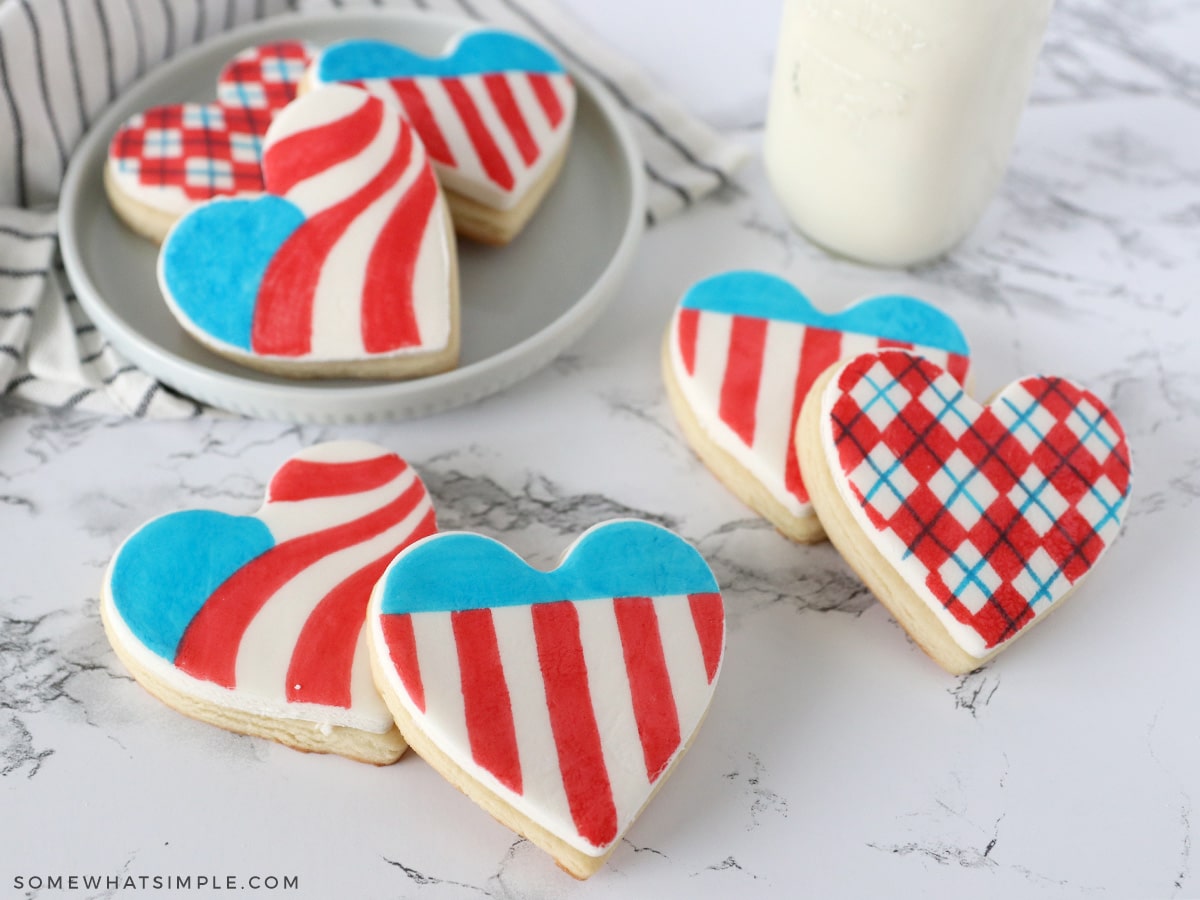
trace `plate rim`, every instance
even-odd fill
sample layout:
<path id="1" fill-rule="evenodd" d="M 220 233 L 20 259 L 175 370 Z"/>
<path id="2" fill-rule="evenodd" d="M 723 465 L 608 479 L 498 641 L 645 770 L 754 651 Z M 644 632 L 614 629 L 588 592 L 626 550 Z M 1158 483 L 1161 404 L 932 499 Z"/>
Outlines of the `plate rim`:
<path id="1" fill-rule="evenodd" d="M 240 48 L 298 25 L 319 30 L 324 23 L 368 27 L 382 20 L 430 23 L 455 30 L 487 26 L 486 22 L 435 13 L 378 10 L 370 11 L 283 14 L 234 29 L 196 45 L 160 64 L 125 89 L 86 133 L 73 152 L 64 179 L 57 216 L 60 245 L 65 272 L 85 312 L 108 341 L 138 367 L 172 389 L 217 408 L 260 418 L 299 422 L 342 423 L 417 418 L 465 405 L 502 391 L 538 371 L 583 336 L 615 296 L 619 284 L 631 266 L 645 226 L 646 184 L 641 154 L 630 127 L 610 93 L 590 75 L 563 61 L 578 89 L 594 102 L 621 151 L 619 161 L 629 173 L 628 209 L 617 246 L 592 284 L 559 315 L 526 338 L 478 361 L 442 373 L 406 381 L 323 384 L 301 380 L 287 384 L 256 380 L 262 376 L 249 368 L 244 375 L 217 370 L 177 355 L 134 330 L 97 289 L 84 262 L 80 239 L 83 197 L 91 186 L 85 176 L 97 152 L 105 152 L 110 135 L 129 114 L 121 114 L 122 98 L 144 89 L 167 68 L 184 67 L 199 57 Z"/>

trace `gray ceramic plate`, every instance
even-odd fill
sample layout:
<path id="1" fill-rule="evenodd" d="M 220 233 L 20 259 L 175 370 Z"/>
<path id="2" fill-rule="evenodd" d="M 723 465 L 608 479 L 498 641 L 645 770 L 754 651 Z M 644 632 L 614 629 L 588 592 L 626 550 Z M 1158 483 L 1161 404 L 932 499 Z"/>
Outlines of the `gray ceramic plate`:
<path id="1" fill-rule="evenodd" d="M 60 204 L 60 231 L 65 268 L 82 304 L 100 330 L 127 358 L 175 389 L 213 405 L 255 417 L 310 422 L 351 422 L 419 416 L 470 402 L 506 388 L 545 365 L 587 330 L 614 294 L 630 263 L 644 222 L 644 182 L 638 150 L 611 98 L 590 80 L 574 71 L 580 98 L 575 130 L 562 174 L 523 233 L 506 248 L 489 248 L 461 241 L 462 357 L 457 370 L 408 382 L 292 381 L 250 371 L 207 351 L 185 334 L 165 307 L 155 279 L 156 247 L 128 231 L 110 210 L 102 187 L 102 171 L 112 134 L 128 116 L 151 105 L 213 98 L 217 71 L 239 49 L 276 38 L 301 38 L 320 44 L 365 35 L 398 42 L 425 54 L 437 53 L 450 35 L 474 23 L 440 17 L 379 13 L 277 18 L 221 37 L 169 62 L 129 90 L 98 122 L 79 147 L 68 170 Z"/>

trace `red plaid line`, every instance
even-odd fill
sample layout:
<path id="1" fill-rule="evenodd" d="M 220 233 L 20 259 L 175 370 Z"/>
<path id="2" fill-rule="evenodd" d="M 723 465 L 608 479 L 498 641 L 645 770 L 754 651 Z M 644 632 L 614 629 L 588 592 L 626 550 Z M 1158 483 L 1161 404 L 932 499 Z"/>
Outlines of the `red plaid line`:
<path id="1" fill-rule="evenodd" d="M 274 113 L 291 101 L 311 55 L 310 47 L 300 42 L 279 42 L 246 49 L 227 64 L 218 79 L 218 102 L 213 104 L 181 104 L 151 108 L 127 121 L 114 136 L 109 152 L 121 173 L 136 174 L 139 184 L 159 188 L 178 188 L 192 201 L 204 201 L 219 196 L 264 190 L 261 168 L 262 141 Z"/>
<path id="2" fill-rule="evenodd" d="M 1035 377 L 1011 385 L 987 408 L 968 398 L 956 380 L 929 361 L 900 351 L 861 355 L 841 373 L 831 411 L 833 440 L 841 472 L 874 528 L 893 539 L 880 544 L 913 586 L 922 585 L 953 619 L 975 631 L 987 650 L 1010 638 L 1069 590 L 1094 564 L 1119 531 L 1130 487 L 1129 452 L 1121 427 L 1109 409 L 1096 396 L 1061 379 Z"/>

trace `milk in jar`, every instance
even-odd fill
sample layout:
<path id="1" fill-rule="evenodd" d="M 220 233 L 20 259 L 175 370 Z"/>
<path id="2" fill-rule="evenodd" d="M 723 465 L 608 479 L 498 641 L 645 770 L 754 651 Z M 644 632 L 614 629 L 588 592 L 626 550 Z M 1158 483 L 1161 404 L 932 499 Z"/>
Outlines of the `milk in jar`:
<path id="1" fill-rule="evenodd" d="M 765 160 L 772 187 L 795 225 L 815 242 L 839 254 L 879 265 L 906 265 L 938 256 L 959 241 L 979 218 L 1003 174 L 1030 83 L 1052 0 L 785 0 L 766 126 Z"/>

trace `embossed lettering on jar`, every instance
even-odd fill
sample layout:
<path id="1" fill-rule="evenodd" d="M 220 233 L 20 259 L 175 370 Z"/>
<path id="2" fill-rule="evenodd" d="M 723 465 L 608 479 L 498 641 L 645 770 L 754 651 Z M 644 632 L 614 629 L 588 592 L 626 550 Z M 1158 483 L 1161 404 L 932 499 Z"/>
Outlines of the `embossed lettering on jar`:
<path id="1" fill-rule="evenodd" d="M 765 157 L 771 184 L 794 224 L 812 240 L 837 253 L 880 265 L 907 265 L 940 255 L 960 240 L 978 220 L 1003 175 L 1032 76 L 1052 0 L 785 0 L 767 119 Z"/>

